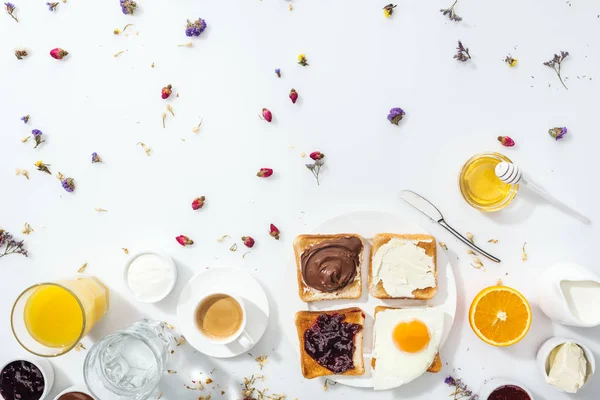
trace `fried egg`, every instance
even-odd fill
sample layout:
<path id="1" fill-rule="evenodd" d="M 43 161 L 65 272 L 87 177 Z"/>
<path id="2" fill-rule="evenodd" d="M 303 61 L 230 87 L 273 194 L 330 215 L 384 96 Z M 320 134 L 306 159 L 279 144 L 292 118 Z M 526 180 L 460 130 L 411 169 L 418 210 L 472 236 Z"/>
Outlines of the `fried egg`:
<path id="1" fill-rule="evenodd" d="M 435 308 L 407 308 L 405 309 L 386 309 L 376 314 L 374 326 L 374 344 L 372 357 L 376 360 L 373 366 L 372 377 L 375 390 L 384 390 L 394 388 L 405 384 L 417 378 L 427 371 L 437 355 L 443 334 L 444 324 L 444 312 Z"/>

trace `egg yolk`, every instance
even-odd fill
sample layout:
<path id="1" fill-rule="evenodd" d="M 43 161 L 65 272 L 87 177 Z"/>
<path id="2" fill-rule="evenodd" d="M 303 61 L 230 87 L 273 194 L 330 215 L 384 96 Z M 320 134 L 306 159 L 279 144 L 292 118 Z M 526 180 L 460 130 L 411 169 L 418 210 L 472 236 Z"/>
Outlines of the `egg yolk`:
<path id="1" fill-rule="evenodd" d="M 393 336 L 393 340 L 400 350 L 409 353 L 415 353 L 424 349 L 430 343 L 430 336 L 428 328 L 426 324 L 418 320 L 413 320 L 406 322 L 402 322 L 395 326 L 392 334 Z"/>

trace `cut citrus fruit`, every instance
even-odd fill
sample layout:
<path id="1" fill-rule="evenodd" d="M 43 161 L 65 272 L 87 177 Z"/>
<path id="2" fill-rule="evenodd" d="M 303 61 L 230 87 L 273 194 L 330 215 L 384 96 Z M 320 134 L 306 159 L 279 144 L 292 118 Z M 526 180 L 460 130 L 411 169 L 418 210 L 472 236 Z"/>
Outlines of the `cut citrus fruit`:
<path id="1" fill-rule="evenodd" d="M 524 296 L 516 290 L 505 286 L 492 286 L 481 291 L 472 302 L 469 313 L 469 322 L 476 335 L 486 343 L 496 346 L 510 346 L 520 341 L 527 333 L 531 326 L 532 316 L 530 305 Z"/>

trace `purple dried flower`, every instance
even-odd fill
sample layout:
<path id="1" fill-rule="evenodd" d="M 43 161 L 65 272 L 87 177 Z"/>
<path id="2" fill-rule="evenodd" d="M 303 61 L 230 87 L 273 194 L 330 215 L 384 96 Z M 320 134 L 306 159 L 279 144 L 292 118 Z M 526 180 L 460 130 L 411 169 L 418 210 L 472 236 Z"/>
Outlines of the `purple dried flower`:
<path id="1" fill-rule="evenodd" d="M 543 63 L 545 65 L 553 69 L 557 75 L 562 85 L 568 90 L 562 78 L 561 73 L 561 63 L 569 56 L 569 52 L 562 51 L 561 50 L 560 55 L 554 54 L 554 55 L 553 59 Z"/>
<path id="2" fill-rule="evenodd" d="M 64 178 L 61 182 L 63 188 L 68 192 L 72 192 L 75 190 L 75 186 L 74 179 L 72 178 Z"/>
<path id="3" fill-rule="evenodd" d="M 12 254 L 21 254 L 27 257 L 28 253 L 26 249 L 24 249 L 24 241 L 22 240 L 19 242 L 13 239 L 13 235 L 6 231 L 0 228 L 0 247 L 5 246 L 3 252 L 0 253 L 0 258 Z"/>
<path id="4" fill-rule="evenodd" d="M 281 72 L 280 68 L 276 68 L 275 71 L 276 75 L 280 78 L 281 78 Z"/>
<path id="5" fill-rule="evenodd" d="M 4 3 L 6 12 L 17 22 L 19 22 L 17 18 L 14 14 L 16 7 L 15 5 L 9 2 L 5 2 L 7 3 Z"/>
<path id="6" fill-rule="evenodd" d="M 558 140 L 563 138 L 567 133 L 567 128 L 565 127 L 556 127 L 555 128 L 551 128 L 548 132 L 550 136 L 554 138 L 558 141 Z"/>
<path id="7" fill-rule="evenodd" d="M 459 39 L 458 43 L 457 52 L 454 56 L 454 58 L 461 62 L 465 62 L 471 59 L 470 52 L 469 54 L 469 49 L 464 47 L 461 41 Z"/>
<path id="8" fill-rule="evenodd" d="M 193 21 L 187 20 L 185 34 L 189 37 L 196 36 L 196 37 L 203 33 L 207 26 L 206 22 L 203 18 L 199 18 L 195 21 Z"/>
<path id="9" fill-rule="evenodd" d="M 449 396 L 454 396 L 454 399 L 459 399 L 468 398 L 468 400 L 479 400 L 479 395 L 475 394 L 469 389 L 468 389 L 467 385 L 462 382 L 462 379 L 455 379 L 451 376 L 449 376 L 443 381 L 448 385 L 454 387 L 454 392 Z"/>
<path id="10" fill-rule="evenodd" d="M 398 125 L 400 120 L 402 120 L 402 119 L 405 114 L 404 110 L 398 107 L 391 109 L 387 117 L 388 120 L 393 124 Z"/>
<path id="11" fill-rule="evenodd" d="M 440 12 L 445 16 L 447 15 L 450 20 L 458 22 L 462 20 L 462 18 L 456 14 L 454 9 L 456 5 L 458 0 L 455 0 L 454 2 L 449 8 L 445 9 L 440 9 Z"/>
<path id="12" fill-rule="evenodd" d="M 30 118 L 29 114 L 24 116 L 19 119 L 21 120 L 26 124 L 27 124 Z"/>
<path id="13" fill-rule="evenodd" d="M 447 385 L 454 385 L 455 381 L 453 377 L 452 376 L 448 376 L 444 381 Z"/>
<path id="14" fill-rule="evenodd" d="M 137 7 L 137 3 L 135 1 L 131 0 L 120 0 L 120 4 L 122 9 L 123 14 L 129 15 L 133 15 Z"/>
<path id="15" fill-rule="evenodd" d="M 42 133 L 40 130 L 36 129 L 32 130 L 32 135 L 34 138 L 35 144 L 34 149 L 38 147 L 41 143 L 46 142 L 40 137 L 42 137 Z"/>
<path id="16" fill-rule="evenodd" d="M 57 7 L 60 4 L 57 2 L 47 2 L 46 4 L 48 7 L 50 11 L 55 11 Z"/>
<path id="17" fill-rule="evenodd" d="M 94 163 L 101 163 L 102 161 L 101 157 L 95 152 L 93 152 L 91 156 L 91 162 Z"/>

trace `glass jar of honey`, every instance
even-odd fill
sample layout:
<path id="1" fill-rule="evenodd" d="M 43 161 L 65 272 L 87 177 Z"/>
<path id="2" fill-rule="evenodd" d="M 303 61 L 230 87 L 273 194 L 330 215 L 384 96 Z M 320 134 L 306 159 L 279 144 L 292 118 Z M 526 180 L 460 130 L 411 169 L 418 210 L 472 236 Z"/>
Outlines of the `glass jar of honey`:
<path id="1" fill-rule="evenodd" d="M 459 175 L 459 186 L 462 195 L 469 205 L 479 210 L 491 212 L 500 210 L 508 206 L 517 193 L 519 185 L 517 184 L 512 185 L 502 182 L 496 175 L 495 171 L 496 165 L 503 161 L 513 163 L 509 158 L 499 153 L 493 152 L 487 152 L 474 155 L 463 166 Z"/>

